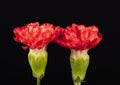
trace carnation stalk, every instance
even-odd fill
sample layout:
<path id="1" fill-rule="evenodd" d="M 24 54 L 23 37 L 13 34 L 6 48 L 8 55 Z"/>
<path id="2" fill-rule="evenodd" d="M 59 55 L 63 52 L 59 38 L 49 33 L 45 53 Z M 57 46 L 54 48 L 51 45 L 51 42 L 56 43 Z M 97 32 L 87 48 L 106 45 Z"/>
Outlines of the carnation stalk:
<path id="1" fill-rule="evenodd" d="M 37 78 L 37 85 L 40 85 L 40 80 L 41 79 Z"/>
<path id="2" fill-rule="evenodd" d="M 28 54 L 28 59 L 30 66 L 32 70 L 33 77 L 37 79 L 37 85 L 40 85 L 40 82 L 43 77 L 44 77 L 45 73 L 45 71 L 47 63 L 47 58 L 48 54 L 46 50 L 46 46 L 40 49 L 30 49 L 29 53 Z"/>

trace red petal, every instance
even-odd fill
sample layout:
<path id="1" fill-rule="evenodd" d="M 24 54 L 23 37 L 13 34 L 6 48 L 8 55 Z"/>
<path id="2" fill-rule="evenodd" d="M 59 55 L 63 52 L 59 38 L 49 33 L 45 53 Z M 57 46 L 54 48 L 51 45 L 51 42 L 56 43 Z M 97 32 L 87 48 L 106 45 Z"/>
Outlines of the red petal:
<path id="1" fill-rule="evenodd" d="M 50 42 L 60 35 L 62 29 L 61 28 L 57 26 L 53 26 L 52 24 L 46 23 L 43 24 L 39 26 L 39 23 L 37 22 L 35 23 L 30 23 L 25 26 L 15 28 L 13 31 L 15 35 L 14 40 L 21 43 L 28 45 L 22 48 L 25 48 L 23 49 L 29 48 L 33 48 L 31 49 L 35 48 L 39 48 L 39 49 L 43 47 Z"/>
<path id="2" fill-rule="evenodd" d="M 56 39 L 55 42 L 56 42 L 62 46 L 65 47 L 72 49 L 78 49 L 82 50 L 92 48 L 96 46 L 102 39 L 102 37 L 100 33 L 98 33 L 99 31 L 97 27 L 95 26 L 89 26 L 87 27 L 83 25 L 72 24 L 72 26 L 67 26 L 64 31 L 61 35 L 61 37 Z"/>

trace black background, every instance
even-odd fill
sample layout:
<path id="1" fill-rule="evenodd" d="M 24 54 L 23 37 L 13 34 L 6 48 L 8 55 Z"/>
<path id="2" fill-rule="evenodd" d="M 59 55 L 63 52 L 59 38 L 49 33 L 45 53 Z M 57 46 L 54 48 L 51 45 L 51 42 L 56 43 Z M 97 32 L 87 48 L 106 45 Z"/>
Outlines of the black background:
<path id="1" fill-rule="evenodd" d="M 36 21 L 41 23 L 51 23 L 55 25 L 58 25 L 62 27 L 65 27 L 72 24 L 72 23 L 83 24 L 88 26 L 91 25 L 96 25 L 99 29 L 101 34 L 102 32 L 103 36 L 103 40 L 98 44 L 98 46 L 90 50 L 89 51 L 90 58 L 90 62 L 85 79 L 83 80 L 88 81 L 81 84 L 84 85 L 120 85 L 119 80 L 120 65 L 119 56 L 120 58 L 119 50 L 119 46 L 120 40 L 119 36 L 120 32 L 119 31 L 120 27 L 119 26 L 119 8 L 117 2 L 112 2 L 92 1 L 94 2 L 88 1 L 80 1 L 78 2 L 74 1 L 74 2 L 70 1 L 66 2 L 56 1 L 24 1 L 22 2 L 17 0 L 12 2 L 11 1 L 1 2 L 0 9 L 0 49 L 1 47 L 0 54 L 0 85 L 35 85 L 36 83 L 36 79 L 32 77 L 31 69 L 29 65 L 27 55 L 29 50 L 26 50 L 26 51 L 21 48 L 21 44 L 14 41 L 13 39 L 14 35 L 13 33 L 13 29 L 18 26 L 22 26 L 32 22 L 36 22 Z M 41 81 L 41 85 L 73 85 L 71 74 L 71 71 L 69 62 L 69 58 L 70 50 L 66 48 L 61 47 L 58 45 L 54 43 L 50 43 L 47 48 L 48 54 L 49 52 L 48 58 L 48 62 L 45 74 L 45 76 Z"/>

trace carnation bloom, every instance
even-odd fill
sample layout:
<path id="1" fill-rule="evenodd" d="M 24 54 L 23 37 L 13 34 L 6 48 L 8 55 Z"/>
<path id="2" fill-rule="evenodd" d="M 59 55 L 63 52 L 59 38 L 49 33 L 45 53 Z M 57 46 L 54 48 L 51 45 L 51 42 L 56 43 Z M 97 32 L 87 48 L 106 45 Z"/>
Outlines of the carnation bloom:
<path id="1" fill-rule="evenodd" d="M 99 33 L 98 33 L 99 31 L 97 27 L 95 26 L 86 26 L 82 25 L 72 24 L 72 26 L 67 26 L 64 31 L 61 35 L 62 36 L 58 38 L 54 41 L 56 42 L 60 45 L 71 49 L 81 50 L 88 49 L 95 47 L 101 40 L 102 39 L 102 35 Z"/>
<path id="2" fill-rule="evenodd" d="M 88 50 L 94 47 L 102 40 L 102 36 L 99 32 L 98 28 L 95 26 L 86 26 L 82 25 L 72 24 L 72 26 L 67 26 L 64 30 L 62 34 L 55 40 L 55 42 L 62 46 L 70 49 L 71 50 L 70 59 L 71 68 L 72 72 L 72 76 L 74 84 L 75 85 L 81 85 L 81 82 L 84 80 L 86 73 L 89 63 L 89 56 L 87 52 L 88 52 Z"/>
<path id="3" fill-rule="evenodd" d="M 39 26 L 39 24 L 37 21 L 36 23 L 32 23 L 28 24 L 25 26 L 20 27 L 16 27 L 13 31 L 15 35 L 14 40 L 21 43 L 27 45 L 22 47 L 25 49 L 29 48 L 30 49 L 28 54 L 28 58 L 30 66 L 31 67 L 33 76 L 37 79 L 37 85 L 40 85 L 40 80 L 44 77 L 45 73 L 45 71 L 47 63 L 47 58 L 48 54 L 46 50 L 47 44 L 49 43 L 58 37 L 62 31 L 62 29 L 58 26 L 53 26 L 52 24 L 46 23 L 43 24 Z"/>
<path id="4" fill-rule="evenodd" d="M 23 46 L 24 49 L 28 48 L 35 49 L 35 48 L 40 49 L 56 38 L 58 38 L 56 37 L 60 34 L 61 30 L 59 26 L 53 26 L 52 24 L 46 23 L 43 24 L 39 26 L 39 24 L 37 21 L 36 23 L 32 23 L 28 24 L 25 26 L 20 27 L 16 27 L 14 30 L 14 34 L 15 34 L 14 40 L 23 44 L 27 45 L 28 46 Z"/>

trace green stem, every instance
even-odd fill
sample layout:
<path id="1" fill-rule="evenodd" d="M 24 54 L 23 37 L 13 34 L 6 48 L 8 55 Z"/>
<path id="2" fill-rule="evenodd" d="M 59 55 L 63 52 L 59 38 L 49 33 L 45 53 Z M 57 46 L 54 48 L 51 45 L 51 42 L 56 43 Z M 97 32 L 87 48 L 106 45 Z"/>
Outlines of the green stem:
<path id="1" fill-rule="evenodd" d="M 81 85 L 81 82 L 76 82 L 73 84 L 77 85 Z"/>
<path id="2" fill-rule="evenodd" d="M 81 85 L 81 81 L 74 81 L 74 85 Z"/>
<path id="3" fill-rule="evenodd" d="M 37 85 L 40 85 L 40 80 L 41 82 L 40 78 L 37 78 Z"/>

